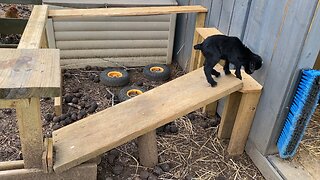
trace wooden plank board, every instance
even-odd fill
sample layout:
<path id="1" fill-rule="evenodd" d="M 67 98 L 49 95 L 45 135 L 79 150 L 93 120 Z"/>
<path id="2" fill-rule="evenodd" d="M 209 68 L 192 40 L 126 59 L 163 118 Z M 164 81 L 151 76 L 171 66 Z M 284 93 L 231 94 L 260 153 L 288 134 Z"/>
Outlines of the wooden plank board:
<path id="1" fill-rule="evenodd" d="M 56 43 L 54 31 L 53 23 L 52 19 L 48 19 L 47 22 L 46 27 L 46 31 L 48 43 L 48 48 L 52 49 L 56 49 Z"/>
<path id="2" fill-rule="evenodd" d="M 54 159 L 53 154 L 53 140 L 52 138 L 48 138 L 48 147 L 47 154 L 47 158 L 48 172 L 51 173 L 53 172 L 53 157 Z"/>
<path id="3" fill-rule="evenodd" d="M 59 50 L 53 49 L 31 50 L 27 49 L 1 49 L 0 52 L 1 56 L 0 59 L 1 64 L 0 71 L 0 99 L 15 99 L 35 97 L 52 97 L 60 95 L 60 83 L 61 79 L 60 74 L 61 74 L 59 57 Z"/>
<path id="4" fill-rule="evenodd" d="M 95 66 L 108 67 L 117 67 L 124 66 L 128 67 L 145 66 L 149 64 L 157 63 L 160 64 L 166 64 L 167 57 L 165 56 L 152 56 L 148 57 L 128 57 L 116 58 L 118 57 L 110 58 L 93 58 L 73 59 L 61 59 L 61 67 L 64 68 L 83 68 L 87 65 Z"/>
<path id="5" fill-rule="evenodd" d="M 45 31 L 46 22 L 48 13 L 48 6 L 42 5 L 41 6 L 37 5 L 35 6 L 34 6 L 28 22 L 19 43 L 18 48 L 21 49 L 25 48 L 32 49 L 37 49 L 41 47 L 41 40 L 43 35 Z"/>
<path id="6" fill-rule="evenodd" d="M 15 108 L 17 101 L 18 100 L 7 100 L 1 99 L 0 102 L 0 109 L 5 108 Z"/>
<path id="7" fill-rule="evenodd" d="M 54 147 L 56 154 L 54 165 L 54 170 L 58 173 L 66 170 L 90 159 L 111 149 L 153 130 L 173 120 L 230 94 L 242 88 L 242 82 L 238 79 L 232 76 L 223 76 L 217 78 L 218 86 L 212 88 L 207 82 L 201 67 L 199 69 L 173 80 L 136 97 L 115 106 L 99 112 L 82 120 L 53 132 Z M 90 146 L 83 146 L 83 142 L 90 142 Z"/>
<path id="8" fill-rule="evenodd" d="M 61 58 L 64 59 L 85 58 L 91 58 L 112 57 L 135 57 L 156 56 L 166 56 L 167 54 L 167 48 L 137 48 L 135 49 L 100 49 L 80 50 L 61 50 L 60 55 Z"/>
<path id="9" fill-rule="evenodd" d="M 73 31 L 58 31 L 60 32 L 55 32 L 55 35 L 56 41 L 63 41 L 82 40 L 167 40 L 168 38 L 168 31 Z"/>
<path id="10" fill-rule="evenodd" d="M 106 16 L 92 17 L 52 17 L 53 21 L 56 22 L 169 22 L 170 20 L 170 14 L 166 14 L 168 15 L 162 15 L 142 16 L 122 16 L 110 17 Z"/>
<path id="11" fill-rule="evenodd" d="M 21 169 L 25 168 L 24 167 L 24 161 L 22 160 L 19 160 L 15 161 L 10 161 L 0 162 L 0 172 L 6 170 Z"/>
<path id="12" fill-rule="evenodd" d="M 96 180 L 97 178 L 97 164 L 93 163 L 84 163 L 69 170 L 65 172 L 59 174 L 55 173 L 45 173 L 40 169 L 18 169 L 14 170 L 0 171 L 0 179 L 3 180 L 59 180 L 57 179 L 62 180 L 60 179 L 67 180 L 76 180 L 80 179 L 87 180 Z"/>
<path id="13" fill-rule="evenodd" d="M 145 7 L 123 8 L 107 8 L 79 9 L 69 9 L 49 10 L 49 16 L 52 17 L 69 17 L 90 16 L 129 16 L 150 15 L 172 14 L 175 13 L 201 13 L 207 12 L 207 9 L 201 6 L 163 6 L 161 7 Z"/>
<path id="14" fill-rule="evenodd" d="M 24 162 L 24 168 L 37 168 L 42 169 L 42 161 L 43 145 L 42 122 L 40 115 L 40 100 L 37 96 L 37 98 L 26 99 L 22 99 L 17 102 L 16 108 L 17 120 L 18 120 L 19 134 L 21 142 L 22 151 Z"/>
<path id="15" fill-rule="evenodd" d="M 138 22 L 140 23 L 134 22 L 65 22 L 61 22 L 57 21 L 59 22 L 54 22 L 54 27 L 55 31 L 169 31 L 169 28 L 170 22 Z"/>
<path id="16" fill-rule="evenodd" d="M 47 161 L 48 147 L 48 138 L 44 138 L 43 148 L 42 159 L 42 170 L 46 173 L 48 173 L 48 165 Z"/>

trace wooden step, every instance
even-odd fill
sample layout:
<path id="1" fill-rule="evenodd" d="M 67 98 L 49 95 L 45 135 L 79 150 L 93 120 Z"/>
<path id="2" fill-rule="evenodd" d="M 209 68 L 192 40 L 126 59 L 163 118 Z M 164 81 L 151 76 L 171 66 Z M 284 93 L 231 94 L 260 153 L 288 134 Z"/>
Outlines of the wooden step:
<path id="1" fill-rule="evenodd" d="M 215 78 L 219 84 L 213 88 L 207 83 L 204 74 L 203 69 L 200 68 L 196 70 L 171 81 L 138 96 L 112 107 L 97 113 L 77 122 L 53 132 L 54 147 L 55 151 L 54 171 L 59 173 L 95 157 L 98 155 L 136 138 L 178 118 L 230 94 L 241 89 L 243 85 L 241 81 L 233 76 L 223 76 L 219 78 Z M 218 71 L 223 71 L 220 65 Z"/>

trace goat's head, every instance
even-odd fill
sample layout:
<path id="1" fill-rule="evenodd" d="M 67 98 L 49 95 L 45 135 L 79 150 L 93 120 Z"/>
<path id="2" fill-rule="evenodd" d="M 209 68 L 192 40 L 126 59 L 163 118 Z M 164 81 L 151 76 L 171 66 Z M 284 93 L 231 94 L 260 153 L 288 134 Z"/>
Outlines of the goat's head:
<path id="1" fill-rule="evenodd" d="M 260 56 L 253 53 L 252 53 L 249 58 L 249 61 L 245 64 L 244 69 L 245 67 L 245 71 L 247 74 L 251 74 L 256 70 L 257 70 L 261 68 L 263 63 L 262 58 Z"/>

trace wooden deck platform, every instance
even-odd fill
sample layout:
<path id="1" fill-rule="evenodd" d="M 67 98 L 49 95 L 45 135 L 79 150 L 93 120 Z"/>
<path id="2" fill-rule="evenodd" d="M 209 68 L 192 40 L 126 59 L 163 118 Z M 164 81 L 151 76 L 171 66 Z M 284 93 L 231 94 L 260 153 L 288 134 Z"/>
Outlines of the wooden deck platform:
<path id="1" fill-rule="evenodd" d="M 206 81 L 202 68 L 201 68 L 182 76 L 136 97 L 88 117 L 70 125 L 53 132 L 54 147 L 56 154 L 55 153 L 54 169 L 57 173 L 61 172 L 84 162 L 94 157 L 131 140 L 149 132 L 186 114 L 202 107 L 234 92 L 240 90 L 243 86 L 242 81 L 232 76 L 223 76 L 219 78 L 214 78 L 218 81 L 218 86 L 213 88 Z"/>
<path id="2" fill-rule="evenodd" d="M 0 52 L 1 56 L 0 57 L 0 99 L 16 99 L 36 97 L 54 97 L 60 95 L 60 89 L 61 77 L 56 74 L 60 74 L 60 63 L 59 50 L 52 49 L 48 50 L 43 49 L 43 50 L 15 49 L 1 49 Z"/>

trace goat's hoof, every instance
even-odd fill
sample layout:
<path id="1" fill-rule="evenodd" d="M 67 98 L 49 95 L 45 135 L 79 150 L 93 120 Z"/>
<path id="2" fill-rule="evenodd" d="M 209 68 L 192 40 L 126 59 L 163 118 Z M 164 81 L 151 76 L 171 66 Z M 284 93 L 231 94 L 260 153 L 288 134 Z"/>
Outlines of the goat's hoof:
<path id="1" fill-rule="evenodd" d="M 214 83 L 210 83 L 211 87 L 213 87 L 217 86 L 217 83 L 215 81 Z"/>
<path id="2" fill-rule="evenodd" d="M 227 75 L 231 74 L 231 71 L 225 71 L 225 75 Z"/>
<path id="3" fill-rule="evenodd" d="M 238 78 L 238 79 L 242 80 L 242 77 L 240 76 L 236 78 Z"/>

